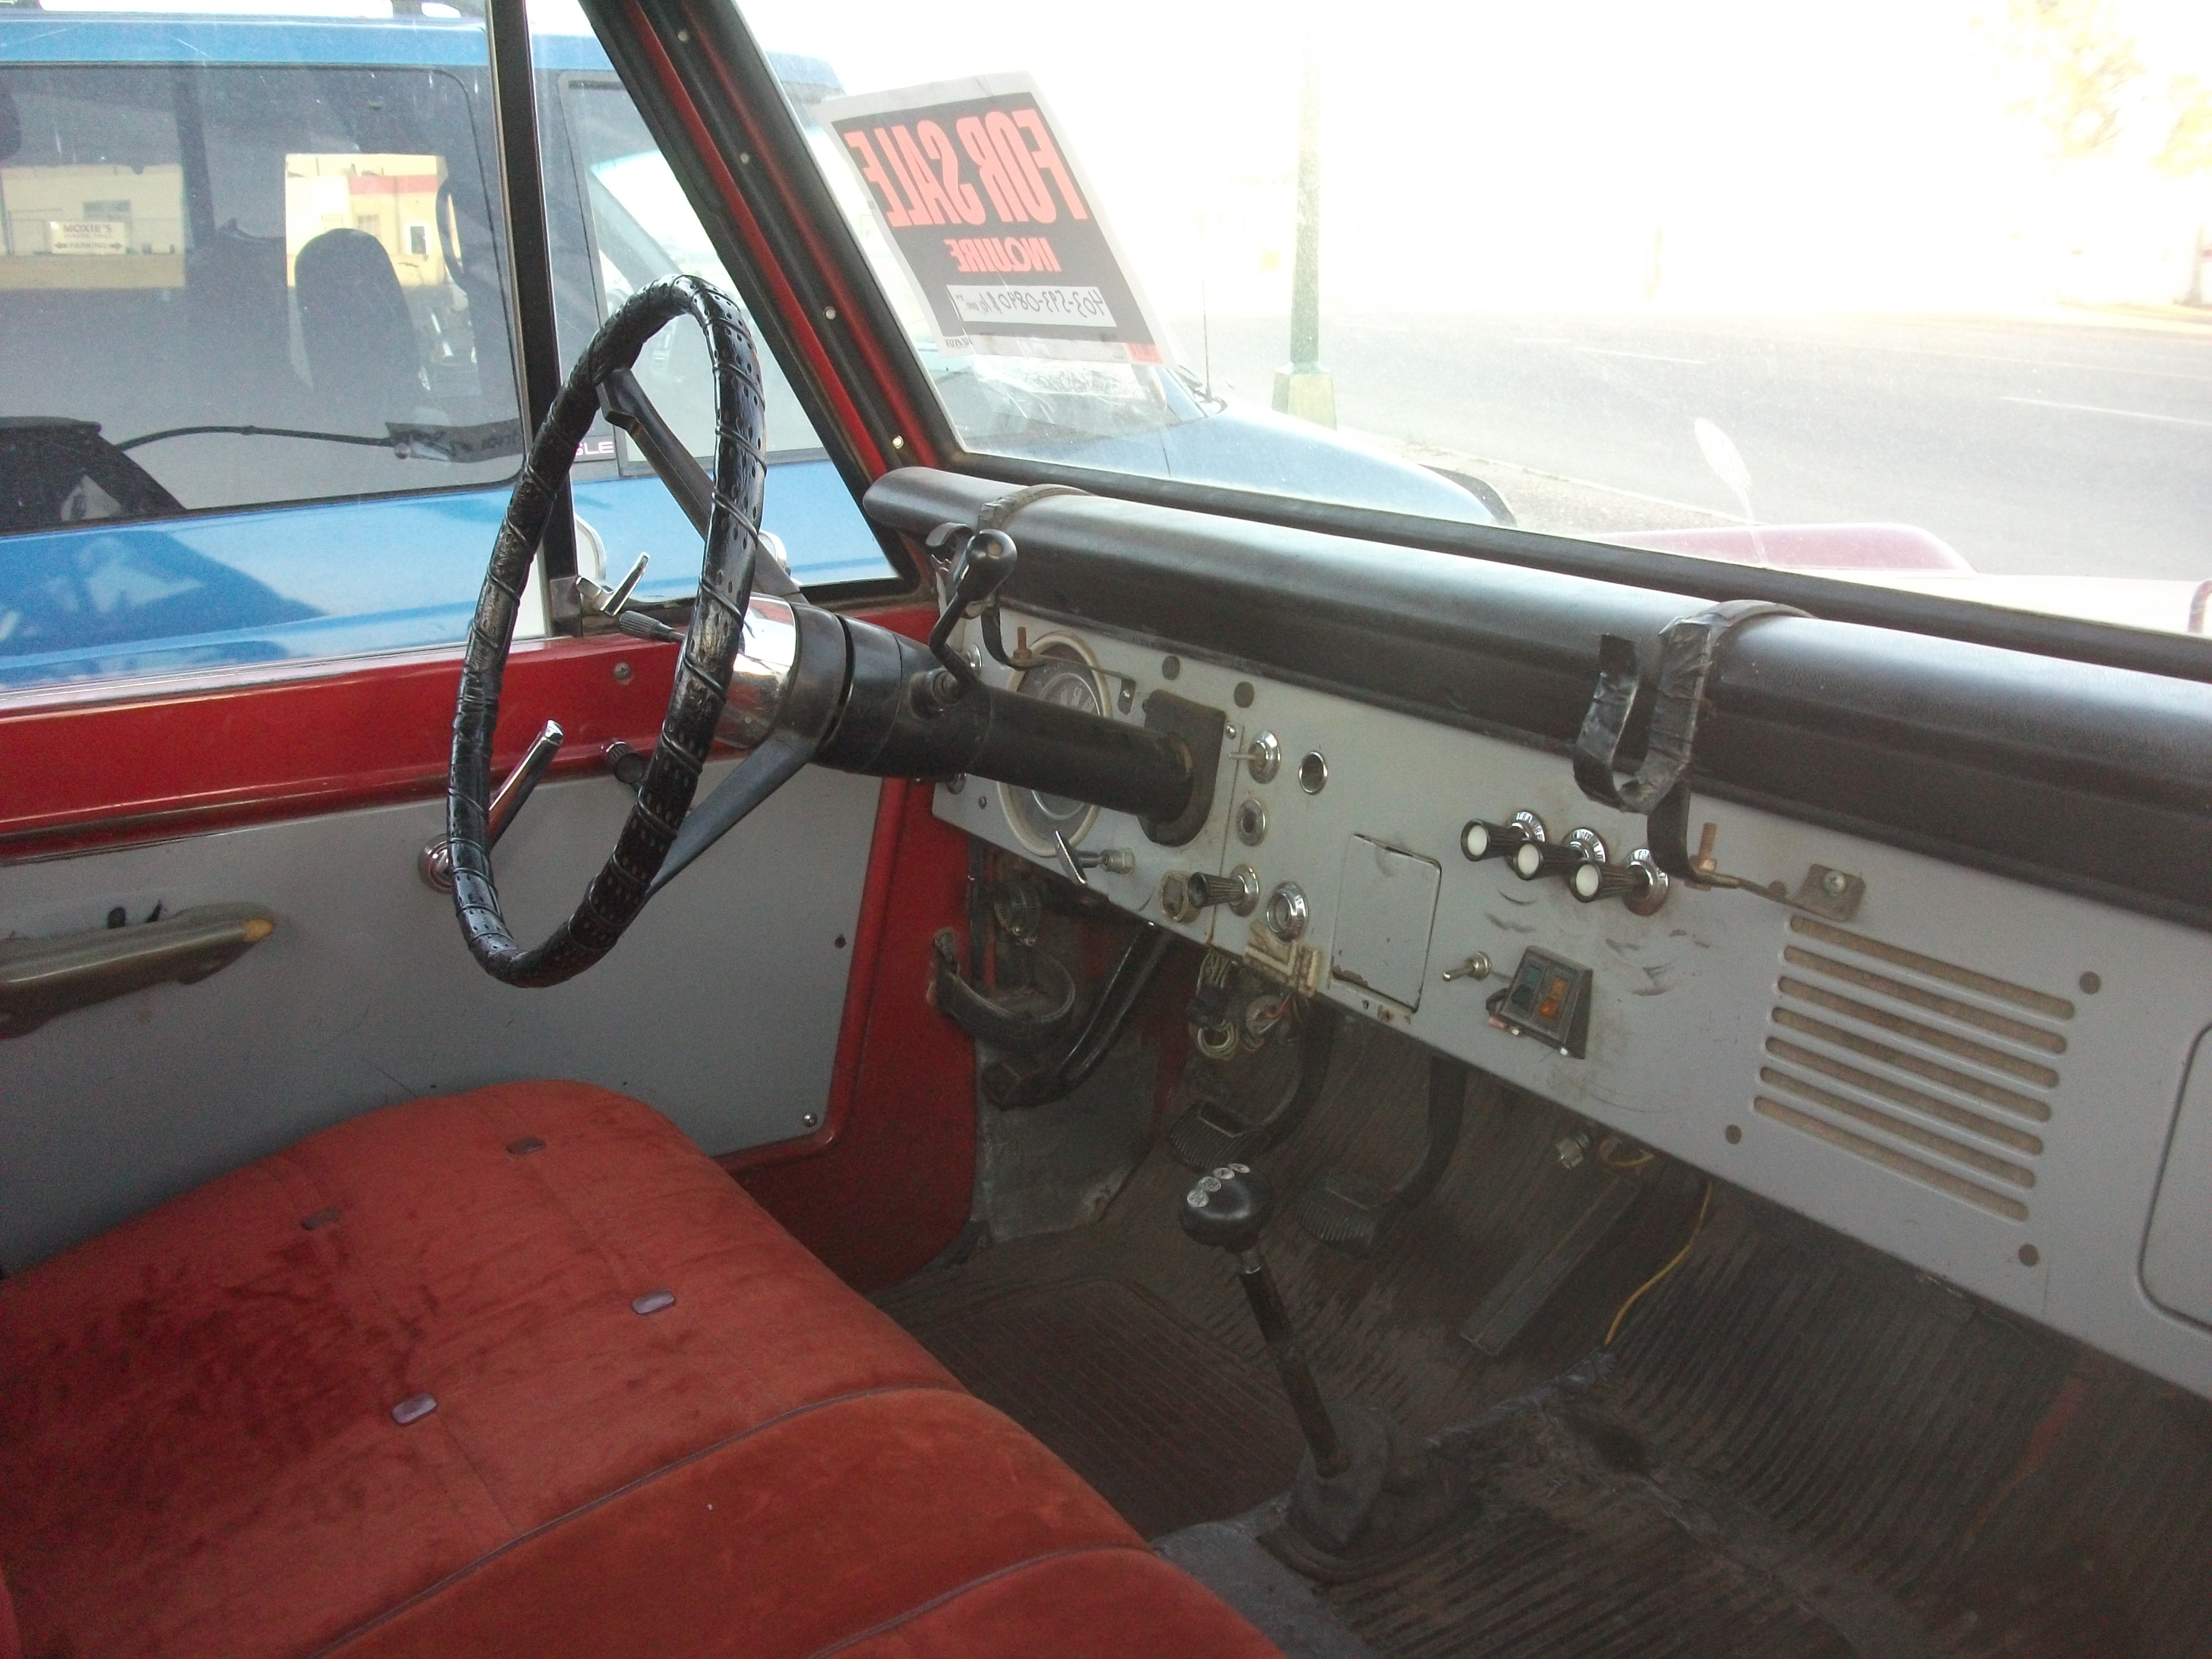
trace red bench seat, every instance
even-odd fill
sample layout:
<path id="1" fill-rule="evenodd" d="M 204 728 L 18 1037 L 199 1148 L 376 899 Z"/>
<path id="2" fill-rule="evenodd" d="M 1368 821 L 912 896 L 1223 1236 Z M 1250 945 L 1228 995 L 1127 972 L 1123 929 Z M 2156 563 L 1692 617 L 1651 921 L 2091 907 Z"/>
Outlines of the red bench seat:
<path id="1" fill-rule="evenodd" d="M 0 1551 L 29 1656 L 517 1655 L 748 1656 L 1273 1655 L 1274 1650 L 1199 1584 L 1156 1558 L 1100 1498 L 1030 1437 L 967 1393 L 914 1341 L 825 1270 L 662 1118 L 634 1101 L 586 1085 L 530 1083 L 402 1105 L 350 1121 L 198 1190 L 0 1286 Z"/>

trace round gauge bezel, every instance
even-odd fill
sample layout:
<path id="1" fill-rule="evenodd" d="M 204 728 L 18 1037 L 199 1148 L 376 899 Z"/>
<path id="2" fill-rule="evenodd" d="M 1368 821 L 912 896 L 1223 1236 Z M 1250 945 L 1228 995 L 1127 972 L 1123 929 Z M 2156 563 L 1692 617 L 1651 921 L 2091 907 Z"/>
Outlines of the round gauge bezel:
<path id="1" fill-rule="evenodd" d="M 1045 860 L 1058 860 L 1053 832 L 1062 834 L 1071 848 L 1079 847 L 1097 823 L 1098 807 L 1032 789 L 1009 787 L 1002 793 L 1007 824 L 1024 848 Z M 1030 658 L 1051 659 L 1017 672 L 1009 686 L 1018 695 L 1038 695 L 1030 688 L 1044 677 L 1072 679 L 1088 688 L 1087 712 L 1110 716 L 1112 703 L 1097 659 L 1080 640 L 1070 635 L 1054 634 L 1039 640 L 1030 648 Z"/>

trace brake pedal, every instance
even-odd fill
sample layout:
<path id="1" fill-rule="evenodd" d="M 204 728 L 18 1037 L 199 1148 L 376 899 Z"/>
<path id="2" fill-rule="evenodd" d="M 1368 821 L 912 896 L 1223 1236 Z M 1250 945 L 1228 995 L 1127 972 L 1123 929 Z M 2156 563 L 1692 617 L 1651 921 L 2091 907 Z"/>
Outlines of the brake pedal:
<path id="1" fill-rule="evenodd" d="M 1352 1171 L 1327 1170 L 1310 1180 L 1297 1196 L 1292 1208 L 1304 1230 L 1322 1244 L 1359 1256 L 1367 1255 L 1398 1218 L 1425 1200 L 1441 1179 L 1457 1146 L 1469 1071 L 1458 1062 L 1437 1054 L 1431 1059 L 1427 1104 L 1427 1135 L 1421 1155 L 1407 1175 L 1389 1189 Z"/>
<path id="2" fill-rule="evenodd" d="M 1294 1213 L 1306 1232 L 1323 1244 L 1358 1256 L 1370 1254 L 1397 1206 L 1390 1190 L 1350 1171 L 1326 1171 L 1301 1188 L 1294 1201 Z"/>

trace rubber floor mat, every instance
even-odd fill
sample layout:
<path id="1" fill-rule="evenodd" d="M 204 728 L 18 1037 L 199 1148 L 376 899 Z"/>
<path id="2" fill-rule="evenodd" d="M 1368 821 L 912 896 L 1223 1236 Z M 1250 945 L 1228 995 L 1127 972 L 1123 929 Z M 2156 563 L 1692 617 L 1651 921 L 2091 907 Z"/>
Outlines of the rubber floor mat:
<path id="1" fill-rule="evenodd" d="M 1094 1278 L 1012 1291 L 969 1306 L 921 1333 L 932 1352 L 981 1397 L 1024 1424 L 1094 1486 L 1147 1538 L 1250 1507 L 1290 1485 L 1304 1444 L 1273 1374 L 1212 1341 L 1149 1291 L 1125 1280 Z"/>
<path id="2" fill-rule="evenodd" d="M 1646 1188 L 1623 1222 L 1500 1357 L 1479 1352 L 1458 1330 L 1520 1255 L 1581 1201 L 1557 1150 L 1575 1121 L 1550 1105 L 1478 1079 L 1457 1156 L 1437 1194 L 1364 1261 L 1324 1249 L 1280 1214 L 1261 1242 L 1326 1394 L 1377 1406 L 1471 1462 L 1481 1511 L 1388 1573 L 1322 1592 L 1328 1607 L 1384 1659 L 1583 1659 L 1586 1656 L 1928 1659 L 2207 1659 L 2212 1646 L 2212 1411 L 2207 1402 L 2039 1328 L 1778 1207 L 1722 1186 L 1693 1250 L 1603 1344 L 1622 1300 L 1682 1246 L 1705 1180 L 1663 1160 L 1636 1166 Z M 1181 1237 L 1175 1208 L 1191 1176 L 1155 1150 L 1097 1224 L 994 1248 L 878 1298 L 972 1388 L 1038 1434 L 1152 1536 L 1200 1522 L 1233 1522 L 1286 1488 L 1299 1450 L 1294 1428 L 1226 1259 Z M 1340 1043 L 1328 1088 L 1303 1132 L 1257 1161 L 1284 1193 L 1323 1167 L 1387 1178 L 1411 1155 L 1422 1124 L 1425 1053 L 1395 1034 L 1352 1026 Z"/>
<path id="3" fill-rule="evenodd" d="M 1624 1498 L 1607 1483 L 1561 1476 L 1556 1463 L 1544 1462 L 1526 1472 L 1552 1477 L 1529 1488 L 1509 1478 L 1487 1491 L 1480 1515 L 1408 1565 L 1325 1596 L 1341 1619 L 1379 1651 L 1405 1659 L 1440 1659 L 1463 1655 L 1575 1655 L 1579 1659 L 1663 1659 L 1677 1654 L 1703 1659 L 1851 1659 L 1857 1650 L 1777 1585 L 1703 1545 L 1655 1506 Z"/>

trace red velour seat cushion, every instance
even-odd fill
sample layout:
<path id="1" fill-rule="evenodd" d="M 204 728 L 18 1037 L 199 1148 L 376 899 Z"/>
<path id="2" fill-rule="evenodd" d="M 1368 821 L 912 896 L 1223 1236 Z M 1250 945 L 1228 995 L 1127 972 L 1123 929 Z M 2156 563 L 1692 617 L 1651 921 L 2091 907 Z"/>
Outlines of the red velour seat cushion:
<path id="1" fill-rule="evenodd" d="M 905 1624 L 968 1630 L 974 1645 L 945 1649 L 999 1658 L 1076 1651 L 1102 1613 L 1118 1629 L 1119 1653 L 1279 1659 L 1274 1650 L 1207 1591 L 1151 1553 L 1103 1500 L 1030 1436 L 971 1395 L 933 1390 L 874 1392 L 792 1414 L 636 1486 L 459 1574 L 335 1650 L 344 1659 L 535 1659 L 558 1653 L 649 1659 L 799 1659 L 888 1637 Z M 1111 1575 L 1125 1594 L 1073 1601 L 1055 1565 Z"/>
<path id="2" fill-rule="evenodd" d="M 501 1585 L 564 1617 L 535 1633 L 533 1654 L 613 1652 L 593 1632 L 616 1619 L 624 1651 L 671 1651 L 631 1632 L 781 1620 L 802 1653 L 984 1574 L 1053 1550 L 1136 1543 L 1097 1498 L 1024 1434 L 975 1402 L 911 1340 L 823 1269 L 665 1120 L 634 1101 L 586 1085 L 532 1083 L 414 1103 L 358 1118 L 191 1193 L 0 1288 L 0 1547 L 29 1654 L 299 1656 L 343 1642 L 349 1651 L 495 1652 L 499 1643 L 461 1628 L 520 1629 L 528 1622 Z M 815 1595 L 841 1571 L 861 1589 Z M 972 1525 L 956 1494 L 978 1482 Z M 779 1540 L 813 1539 L 803 1560 Z"/>

